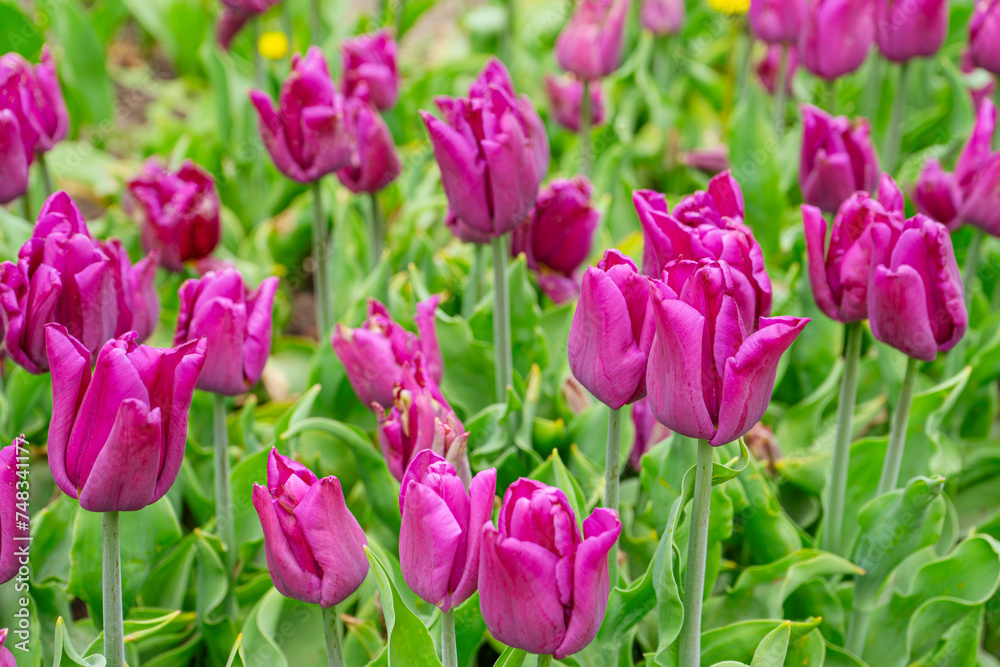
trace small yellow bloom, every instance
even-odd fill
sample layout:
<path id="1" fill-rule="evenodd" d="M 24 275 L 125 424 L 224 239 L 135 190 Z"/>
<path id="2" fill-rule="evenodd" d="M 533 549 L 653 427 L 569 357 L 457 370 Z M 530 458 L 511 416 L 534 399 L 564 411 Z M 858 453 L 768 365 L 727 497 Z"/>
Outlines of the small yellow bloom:
<path id="1" fill-rule="evenodd" d="M 277 31 L 266 31 L 261 34 L 258 41 L 258 49 L 261 55 L 270 60 L 280 60 L 286 57 L 288 50 L 288 41 L 287 37 L 283 32 Z"/>
<path id="2" fill-rule="evenodd" d="M 710 6 L 715 10 L 729 15 L 745 14 L 749 8 L 749 0 L 709 0 Z"/>

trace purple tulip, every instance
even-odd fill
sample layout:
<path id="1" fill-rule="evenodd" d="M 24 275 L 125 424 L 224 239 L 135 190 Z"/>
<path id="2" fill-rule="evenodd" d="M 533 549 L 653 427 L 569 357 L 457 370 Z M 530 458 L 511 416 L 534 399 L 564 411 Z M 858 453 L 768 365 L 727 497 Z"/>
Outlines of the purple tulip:
<path id="1" fill-rule="evenodd" d="M 706 439 L 714 447 L 734 441 L 750 430 L 766 411 L 771 396 L 779 359 L 808 322 L 808 318 L 786 317 L 761 318 L 755 331 L 744 321 L 730 268 L 724 261 L 714 262 L 703 259 L 700 263 L 680 261 L 666 268 L 663 282 L 652 281 L 650 294 L 656 330 L 647 372 L 649 404 L 658 421 L 674 431 L 688 437 Z"/>
<path id="2" fill-rule="evenodd" d="M 160 264 L 171 271 L 183 271 L 184 261 L 201 259 L 211 254 L 220 240 L 220 202 L 214 179 L 210 174 L 190 160 L 186 160 L 176 173 L 165 168 L 159 160 L 153 158 L 146 162 L 140 174 L 128 183 L 129 192 L 142 210 L 142 246 L 148 252 L 158 248 L 160 255 Z"/>
<path id="3" fill-rule="evenodd" d="M 22 565 L 28 566 L 27 553 L 18 553 L 26 548 L 29 542 L 28 486 L 18 473 L 18 456 L 27 456 L 26 450 L 22 455 L 19 451 L 19 439 L 12 444 L 0 449 L 0 585 L 12 580 L 18 573 Z M 4 640 L 0 634 L 0 647 Z"/>
<path id="4" fill-rule="evenodd" d="M 14 361 L 31 373 L 41 373 L 48 369 L 44 326 L 51 322 L 61 323 L 95 356 L 107 340 L 132 330 L 137 332 L 140 342 L 150 334 L 158 319 L 159 305 L 153 282 L 157 263 L 155 252 L 133 266 L 119 240 L 97 241 L 91 237 L 80 211 L 65 192 L 57 192 L 45 202 L 34 227 L 32 237 L 21 247 L 17 263 L 7 262 L 0 263 L 0 323 L 5 336 L 6 351 Z"/>
<path id="5" fill-rule="evenodd" d="M 658 422 L 649 405 L 648 398 L 644 398 L 634 404 L 632 410 L 632 416 L 635 433 L 634 443 L 630 456 L 630 462 L 633 468 L 637 471 L 641 470 L 641 462 L 642 456 L 656 445 L 670 436 L 672 431 Z"/>
<path id="6" fill-rule="evenodd" d="M 586 81 L 599 79 L 613 73 L 621 64 L 625 27 L 631 8 L 631 0 L 579 0 L 573 13 L 556 40 L 555 53 L 558 64 L 563 69 Z"/>
<path id="7" fill-rule="evenodd" d="M 959 212 L 959 219 L 963 222 L 977 226 L 992 235 L 1000 235 L 1000 152 L 996 153 L 992 152 L 992 142 L 997 119 L 996 108 L 989 99 L 982 101 L 978 111 L 976 124 L 956 164 L 955 174 L 963 193 L 963 203 Z"/>
<path id="8" fill-rule="evenodd" d="M 435 316 L 439 297 L 434 296 L 417 304 L 417 311 L 414 320 L 419 335 L 410 332 L 394 321 L 385 306 L 373 298 L 368 301 L 368 317 L 360 328 L 349 329 L 338 323 L 330 339 L 333 349 L 344 366 L 350 383 L 361 402 L 368 408 L 374 404 L 389 406 L 393 404 L 395 386 L 403 378 L 403 365 L 420 355 L 424 372 L 428 381 L 434 385 L 440 384 L 443 374 L 443 363 L 435 328 Z"/>
<path id="9" fill-rule="evenodd" d="M 495 468 L 482 471 L 472 479 L 468 490 L 451 463 L 434 451 L 424 450 L 415 456 L 402 481 L 399 500 L 402 519 L 399 542 L 400 565 L 403 577 L 409 587 L 418 597 L 446 612 L 460 605 L 476 591 L 479 575 L 482 528 L 492 517 L 497 472 Z"/>
<path id="10" fill-rule="evenodd" d="M 643 0 L 640 12 L 640 22 L 643 27 L 658 36 L 671 35 L 679 32 L 684 22 L 685 14 L 685 8 L 683 0 Z"/>
<path id="11" fill-rule="evenodd" d="M 303 58 L 299 53 L 292 57 L 292 71 L 281 86 L 278 111 L 268 95 L 260 90 L 250 90 L 250 98 L 258 112 L 262 139 L 276 167 L 289 178 L 304 183 L 311 183 L 349 164 L 351 160 L 351 142 L 344 115 L 344 101 L 330 77 L 326 61 L 320 48 L 312 46 Z"/>
<path id="12" fill-rule="evenodd" d="M 585 648 L 595 637 L 605 615 L 610 589 L 607 557 L 622 530 L 617 511 L 598 507 L 583 522 L 582 536 L 574 512 L 562 490 L 522 477 L 508 488 L 505 494 L 496 528 L 490 521 L 483 526 L 479 583 L 481 613 L 492 636 L 506 645 L 539 654 L 553 654 L 558 660 Z"/>
<path id="13" fill-rule="evenodd" d="M 48 458 L 52 475 L 62 492 L 79 499 L 81 508 L 96 512 L 139 510 L 159 500 L 171 487 L 180 469 L 186 442 L 189 408 L 198 376 L 205 361 L 206 341 L 191 341 L 173 349 L 159 349 L 137 344 L 134 331 L 105 343 L 91 372 L 91 352 L 59 323 L 46 326 L 46 342 L 53 384 L 53 413 L 48 435 Z"/>
<path id="14" fill-rule="evenodd" d="M 17 667 L 17 663 L 12 653 L 3 645 L 8 634 L 8 628 L 0 628 L 0 667 Z"/>
<path id="15" fill-rule="evenodd" d="M 969 26 L 969 53 L 974 64 L 995 74 L 1000 74 L 1000 3 L 996 0 L 977 0 Z"/>
<path id="16" fill-rule="evenodd" d="M 878 186 L 881 173 L 877 155 L 871 141 L 869 124 L 867 118 L 859 117 L 853 124 L 844 116 L 833 117 L 813 105 L 802 105 L 803 135 L 799 176 L 800 186 L 805 203 L 815 206 L 828 213 L 835 213 L 843 202 L 854 192 L 863 190 L 873 193 Z"/>
<path id="17" fill-rule="evenodd" d="M 962 281 L 948 230 L 943 224 L 919 214 L 904 223 L 901 233 L 884 223 L 876 223 L 872 228 L 873 246 L 872 268 L 868 296 L 868 305 L 872 334 L 879 340 L 918 360 L 934 361 L 939 351 L 947 351 L 957 344 L 967 330 L 968 320 Z"/>
<path id="18" fill-rule="evenodd" d="M 369 566 L 365 551 L 367 541 L 364 531 L 346 505 L 340 482 L 334 475 L 320 479 L 309 469 L 272 449 L 268 461 L 267 487 L 255 483 L 252 496 L 263 530 L 267 564 L 275 588 L 285 597 L 330 608 L 336 606 L 359 588 L 367 575 Z"/>
<path id="19" fill-rule="evenodd" d="M 232 41 L 249 20 L 263 13 L 280 2 L 280 0 L 221 0 L 223 7 L 217 28 L 217 40 L 222 48 L 228 51 Z"/>
<path id="20" fill-rule="evenodd" d="M 545 84 L 554 118 L 558 124 L 573 132 L 578 132 L 581 126 L 582 112 L 583 82 L 567 76 L 556 77 L 546 73 Z M 599 126 L 604 120 L 604 102 L 599 81 L 591 81 L 588 85 L 590 97 L 590 127 Z"/>
<path id="21" fill-rule="evenodd" d="M 0 109 L 9 109 L 17 119 L 25 154 L 30 165 L 35 155 L 46 152 L 65 137 L 69 126 L 69 116 L 60 86 L 55 64 L 46 45 L 42 50 L 41 63 L 33 66 L 17 53 L 8 53 L 0 57 Z"/>
<path id="22" fill-rule="evenodd" d="M 25 152 L 21 137 L 20 124 L 16 115 L 10 109 L 0 109 L 0 204 L 5 204 L 27 193 L 29 178 L 29 157 Z M 4 86 L 1 72 L 0 73 L 0 91 Z"/>
<path id="23" fill-rule="evenodd" d="M 491 59 L 472 86 L 468 99 L 440 97 L 435 100 L 445 121 L 421 110 L 441 173 L 442 183 L 452 211 L 467 227 L 492 238 L 507 233 L 525 218 L 535 203 L 539 185 L 548 169 L 549 147 L 544 126 L 527 96 L 517 97 L 506 68 L 497 59 Z"/>
<path id="24" fill-rule="evenodd" d="M 815 75 L 831 81 L 858 69 L 866 59 L 875 37 L 875 9 L 873 0 L 810 0 L 799 37 L 799 54 L 805 67 Z"/>
<path id="25" fill-rule="evenodd" d="M 386 187 L 400 175 L 402 166 L 388 126 L 367 99 L 366 86 L 362 83 L 357 89 L 358 95 L 348 98 L 345 103 L 344 119 L 346 131 L 350 138 L 352 149 L 350 163 L 336 172 L 341 183 L 353 193 L 374 193 Z"/>
<path id="26" fill-rule="evenodd" d="M 946 225 L 950 229 L 954 229 L 962 222 L 958 216 L 962 203 L 962 194 L 956 177 L 952 174 L 943 170 L 937 160 L 932 158 L 925 165 L 914 187 L 912 197 L 918 211 L 923 214 Z"/>
<path id="27" fill-rule="evenodd" d="M 613 409 L 620 409 L 623 405 L 637 401 L 646 395 L 646 364 L 654 333 L 649 304 L 647 280 L 639 274 L 633 260 L 613 248 L 607 251 L 597 267 L 589 266 L 584 274 L 581 293 L 571 326 L 568 341 L 568 354 L 570 367 L 576 379 L 600 401 Z"/>
<path id="28" fill-rule="evenodd" d="M 716 175 L 731 168 L 728 147 L 724 145 L 718 145 L 700 148 L 692 148 L 681 155 L 680 159 L 681 163 L 687 166 L 707 173 L 711 175 Z"/>
<path id="29" fill-rule="evenodd" d="M 769 44 L 794 44 L 798 42 L 807 10 L 807 0 L 750 0 L 748 19 L 751 30 L 757 38 Z"/>
<path id="30" fill-rule="evenodd" d="M 493 237 L 488 233 L 482 232 L 465 224 L 463 221 L 456 216 L 449 206 L 446 211 L 444 224 L 455 237 L 466 243 L 487 244 L 491 243 Z"/>
<path id="31" fill-rule="evenodd" d="M 877 24 L 876 39 L 881 53 L 889 60 L 901 63 L 915 57 L 926 57 L 934 55 L 940 48 L 948 31 L 949 5 L 948 0 L 876 0 L 876 10 Z"/>
<path id="32" fill-rule="evenodd" d="M 200 278 L 185 281 L 179 291 L 179 308 L 173 345 L 204 338 L 207 342 L 206 361 L 197 385 L 198 389 L 223 395 L 234 396 L 249 390 L 259 381 L 270 352 L 272 333 L 272 309 L 278 282 L 278 277 L 269 277 L 254 291 L 248 294 L 241 275 L 235 268 L 219 271 L 210 271 Z"/>
<path id="33" fill-rule="evenodd" d="M 351 39 L 344 40 L 341 44 L 341 51 L 343 78 L 342 89 L 345 96 L 350 97 L 357 95 L 357 90 L 362 84 L 366 85 L 373 103 L 378 110 L 391 109 L 397 101 L 399 89 L 399 77 L 397 69 L 397 44 L 388 31 L 380 30 L 370 35 L 361 35 Z"/>
<path id="34" fill-rule="evenodd" d="M 757 74 L 763 86 L 771 95 L 775 95 L 777 91 L 780 63 L 783 51 L 787 48 L 786 74 L 785 79 L 786 93 L 792 95 L 793 79 L 799 65 L 798 49 L 793 45 L 787 46 L 776 44 L 768 45 L 764 58 L 757 65 Z"/>

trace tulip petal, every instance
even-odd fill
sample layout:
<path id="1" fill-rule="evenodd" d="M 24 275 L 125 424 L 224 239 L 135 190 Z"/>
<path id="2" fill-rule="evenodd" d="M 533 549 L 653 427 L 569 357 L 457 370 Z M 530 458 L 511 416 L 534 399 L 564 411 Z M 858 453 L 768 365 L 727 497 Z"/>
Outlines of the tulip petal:
<path id="1" fill-rule="evenodd" d="M 44 352 L 46 344 L 46 324 L 57 320 L 56 312 L 63 292 L 63 282 L 58 270 L 42 263 L 31 277 L 21 316 L 10 323 L 7 333 L 7 351 L 16 362 L 30 372 L 35 373 L 44 372 L 49 366 Z"/>
<path id="2" fill-rule="evenodd" d="M 419 333 L 420 347 L 423 357 L 423 368 L 428 378 L 436 384 L 440 384 L 443 376 L 444 366 L 436 331 L 436 312 L 440 299 L 439 295 L 433 295 L 427 299 L 417 304 L 414 322 Z"/>
<path id="3" fill-rule="evenodd" d="M 70 479 L 67 469 L 67 449 L 76 412 L 91 381 L 90 352 L 60 324 L 50 324 L 45 327 L 47 352 L 52 380 L 52 416 L 49 427 L 47 446 L 50 470 L 56 483 L 63 492 L 74 498 L 78 498 L 78 490 L 75 483 Z"/>
<path id="4" fill-rule="evenodd" d="M 919 273 L 912 267 L 904 264 L 894 271 L 883 265 L 875 268 L 869 293 L 869 314 L 872 331 L 875 338 L 894 347 L 911 357 L 930 362 L 936 359 L 938 349 L 927 310 L 927 300 L 925 287 Z"/>
<path id="5" fill-rule="evenodd" d="M 17 501 L 18 465 L 17 458 L 20 454 L 16 445 L 12 444 L 0 449 L 0 584 L 5 583 L 13 578 L 19 570 L 19 559 L 14 552 L 20 547 L 15 537 L 27 537 L 30 531 L 20 527 L 16 521 Z"/>
<path id="6" fill-rule="evenodd" d="M 807 205 L 801 205 L 808 262 L 808 272 L 813 295 L 817 305 L 828 317 L 839 321 L 840 314 L 828 281 L 825 255 L 827 234 L 827 224 L 819 208 Z"/>
<path id="7" fill-rule="evenodd" d="M 263 528 L 265 552 L 269 571 L 276 589 L 286 597 L 315 604 L 321 601 L 322 580 L 317 575 L 302 569 L 293 553 L 287 538 L 280 527 L 274 504 L 266 488 L 258 484 L 254 484 L 252 498 Z"/>
<path id="8" fill-rule="evenodd" d="M 436 160 L 440 167 L 442 184 L 453 212 L 463 223 L 480 232 L 493 233 L 493 222 L 487 189 L 486 164 L 477 147 L 470 144 L 469 139 L 431 114 L 422 111 L 421 115 L 430 136 Z"/>
<path id="9" fill-rule="evenodd" d="M 444 608 L 450 606 L 448 598 L 449 580 L 456 563 L 456 556 L 464 537 L 463 526 L 459 525 L 445 501 L 434 490 L 415 481 L 411 481 L 405 495 L 399 545 L 400 565 L 408 586 L 424 601 Z"/>
<path id="10" fill-rule="evenodd" d="M 20 125 L 16 116 L 9 109 L 0 109 L 0 156 L 4 156 L 0 160 L 0 204 L 5 204 L 25 194 L 28 187 L 28 161 L 21 139 Z"/>
<path id="11" fill-rule="evenodd" d="M 247 301 L 249 311 L 243 351 L 243 365 L 246 385 L 252 386 L 259 380 L 270 353 L 272 338 L 272 314 L 275 295 L 278 287 L 279 279 L 273 276 L 264 280 L 256 290 L 248 296 Z"/>
<path id="12" fill-rule="evenodd" d="M 495 500 L 497 471 L 494 467 L 478 473 L 472 480 L 469 492 L 471 502 L 467 530 L 467 547 L 465 563 L 459 581 L 452 592 L 449 600 L 452 607 L 458 607 L 477 590 L 480 567 L 482 539 L 483 532 L 476 528 L 491 520 Z"/>

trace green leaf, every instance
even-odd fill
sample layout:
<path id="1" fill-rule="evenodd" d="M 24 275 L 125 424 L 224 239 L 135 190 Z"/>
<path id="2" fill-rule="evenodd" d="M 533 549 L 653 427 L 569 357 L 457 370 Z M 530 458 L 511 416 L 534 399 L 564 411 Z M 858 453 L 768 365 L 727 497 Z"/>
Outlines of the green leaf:
<path id="1" fill-rule="evenodd" d="M 521 667 L 527 655 L 526 651 L 511 647 L 507 647 L 494 664 L 494 667 Z"/>
<path id="2" fill-rule="evenodd" d="M 30 60 L 35 60 L 41 49 L 44 42 L 43 32 L 35 26 L 29 18 L 17 8 L 16 3 L 6 0 L 0 3 L 0 23 L 4 28 L 0 33 L 0 53 L 16 52 Z"/>
<path id="3" fill-rule="evenodd" d="M 701 662 L 709 664 L 725 659 L 732 659 L 748 661 L 753 659 L 758 646 L 770 633 L 784 624 L 788 624 L 790 632 L 790 642 L 794 642 L 804 635 L 810 633 L 819 625 L 820 619 L 810 619 L 803 621 L 756 620 L 738 623 L 702 633 L 701 642 Z"/>
<path id="4" fill-rule="evenodd" d="M 791 633 L 791 623 L 786 621 L 769 633 L 758 646 L 751 662 L 751 667 L 783 667 Z"/>
<path id="5" fill-rule="evenodd" d="M 314 403 L 322 388 L 320 384 L 315 384 L 305 391 L 293 405 L 289 407 L 275 425 L 273 438 L 266 449 L 276 446 L 283 455 L 291 455 L 295 442 L 291 440 L 292 436 L 283 436 L 290 428 L 307 419 L 312 411 Z"/>
<path id="6" fill-rule="evenodd" d="M 736 483 L 742 487 L 743 497 L 736 500 L 734 509 L 737 522 L 742 526 L 743 536 L 748 546 L 752 561 L 758 563 L 767 563 L 781 559 L 803 548 L 803 541 L 798 528 L 782 507 L 780 502 L 769 481 L 765 476 L 755 457 L 751 456 L 747 473 L 739 477 Z"/>
<path id="7" fill-rule="evenodd" d="M 71 642 L 69 635 L 61 616 L 56 623 L 54 646 L 54 662 L 53 667 L 61 667 L 64 659 L 69 659 L 69 664 L 83 667 L 104 667 L 106 663 L 104 656 L 99 654 L 86 657 L 80 655 Z"/>
<path id="8" fill-rule="evenodd" d="M 587 515 L 586 498 L 576 479 L 565 466 L 557 450 L 553 450 L 548 459 L 531 473 L 531 478 L 560 489 L 565 493 L 570 504 L 576 515 L 577 523 L 581 526 Z"/>
<path id="9" fill-rule="evenodd" d="M 823 429 L 823 413 L 837 396 L 844 364 L 843 359 L 838 359 L 833 366 L 830 373 L 821 385 L 800 402 L 790 408 L 775 427 L 775 438 L 788 453 L 814 449 L 831 449 L 836 425 L 829 421 Z"/>

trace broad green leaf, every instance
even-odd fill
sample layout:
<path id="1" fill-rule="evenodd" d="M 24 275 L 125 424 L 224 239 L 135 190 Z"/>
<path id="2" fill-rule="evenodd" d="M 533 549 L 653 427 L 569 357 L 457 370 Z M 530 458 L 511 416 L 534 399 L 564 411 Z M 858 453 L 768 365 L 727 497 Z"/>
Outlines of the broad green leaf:
<path id="1" fill-rule="evenodd" d="M 511 647 L 507 647 L 494 664 L 494 667 L 522 667 L 527 654 L 524 650 Z"/>
<path id="2" fill-rule="evenodd" d="M 759 644 L 752 658 L 751 667 L 782 667 L 788 648 L 791 631 L 791 623 L 786 621 L 770 632 Z"/>
<path id="3" fill-rule="evenodd" d="M 824 425 L 823 420 L 824 411 L 837 398 L 844 363 L 843 359 L 838 359 L 824 382 L 800 402 L 789 409 L 775 427 L 775 437 L 789 453 L 813 449 L 827 450 L 832 448 L 835 426 L 831 420 Z"/>
<path id="4" fill-rule="evenodd" d="M 739 477 L 737 483 L 742 487 L 745 504 L 735 503 L 735 519 L 742 528 L 743 537 L 749 548 L 752 561 L 758 563 L 772 562 L 788 556 L 803 547 L 803 541 L 798 528 L 783 509 L 769 481 L 765 476 L 755 457 L 751 456 L 747 472 Z"/>
<path id="5" fill-rule="evenodd" d="M 288 430 L 309 417 L 317 397 L 322 389 L 321 385 L 315 384 L 305 391 L 292 406 L 288 408 L 275 425 L 274 430 L 274 437 L 265 449 L 270 450 L 271 447 L 277 447 L 282 454 L 290 456 L 294 449 L 295 442 L 291 436 L 282 437 Z"/>
<path id="6" fill-rule="evenodd" d="M 703 664 L 709 664 L 724 659 L 732 659 L 744 661 L 752 661 L 757 648 L 767 635 L 785 623 L 789 626 L 789 643 L 795 642 L 802 636 L 815 630 L 819 623 L 819 619 L 810 619 L 803 621 L 755 620 L 734 624 L 702 633 L 701 642 L 701 660 Z"/>
<path id="7" fill-rule="evenodd" d="M 103 667 L 107 664 L 103 655 L 82 656 L 75 648 L 71 641 L 63 619 L 60 617 L 57 621 L 54 641 L 55 655 L 53 667 L 62 667 L 62 665 L 76 665 L 82 667 Z"/>
<path id="8" fill-rule="evenodd" d="M 44 42 L 44 35 L 22 11 L 17 7 L 17 3 L 10 0 L 4 0 L 0 5 L 0 25 L 4 26 L 4 30 L 0 31 L 0 53 L 16 52 L 32 62 L 36 60 Z"/>

